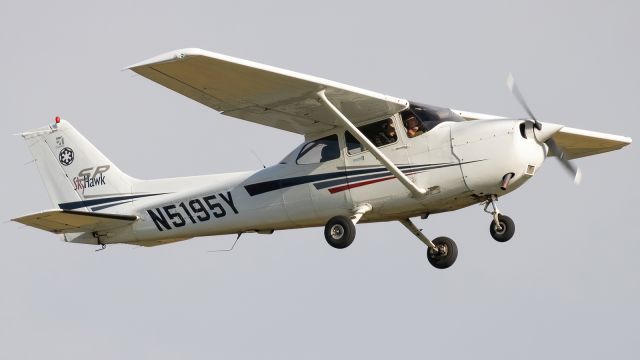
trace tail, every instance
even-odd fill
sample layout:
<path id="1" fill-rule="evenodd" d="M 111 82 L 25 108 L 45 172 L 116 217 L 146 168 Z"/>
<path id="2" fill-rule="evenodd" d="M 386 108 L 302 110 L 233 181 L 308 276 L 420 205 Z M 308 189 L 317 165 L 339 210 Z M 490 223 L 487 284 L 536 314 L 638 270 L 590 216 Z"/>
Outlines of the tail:
<path id="1" fill-rule="evenodd" d="M 25 140 L 32 154 L 51 200 L 55 206 L 65 210 L 90 211 L 96 211 L 130 201 L 131 197 L 132 178 L 124 173 L 73 127 L 69 122 L 56 118 L 56 123 L 51 125 L 29 131 L 21 134 Z"/>

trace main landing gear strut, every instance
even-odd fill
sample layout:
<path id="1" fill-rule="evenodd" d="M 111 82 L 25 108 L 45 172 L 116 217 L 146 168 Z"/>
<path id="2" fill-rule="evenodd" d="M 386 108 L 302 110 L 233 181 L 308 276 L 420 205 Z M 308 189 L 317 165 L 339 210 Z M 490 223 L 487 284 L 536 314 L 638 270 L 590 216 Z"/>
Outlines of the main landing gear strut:
<path id="1" fill-rule="evenodd" d="M 408 230 L 428 247 L 427 254 L 427 258 L 430 264 L 436 268 L 441 269 L 446 269 L 453 265 L 457 259 L 458 251 L 456 243 L 451 239 L 447 237 L 438 237 L 432 240 L 426 237 L 421 230 L 417 228 L 413 222 L 408 218 L 399 220 Z M 356 232 L 355 226 L 365 213 L 371 210 L 371 205 L 367 204 L 362 204 L 354 209 L 354 214 L 350 217 L 340 215 L 332 217 L 326 224 L 324 233 L 327 241 L 332 247 L 340 249 L 348 247 L 354 240 Z M 505 242 L 509 240 L 513 237 L 515 230 L 515 226 L 513 220 L 507 216 L 502 214 L 496 205 L 497 199 L 497 195 L 490 195 L 484 203 L 484 211 L 492 215 L 493 220 L 490 225 L 490 234 L 496 241 Z M 491 211 L 488 210 L 489 206 L 493 207 Z"/>
<path id="2" fill-rule="evenodd" d="M 439 237 L 431 241 L 414 224 L 410 219 L 401 219 L 400 222 L 413 234 L 429 248 L 427 252 L 427 257 L 430 263 L 435 267 L 439 269 L 445 269 L 453 265 L 457 257 L 458 251 L 457 247 L 454 241 L 447 237 Z M 346 248 L 353 242 L 356 232 L 355 225 L 365 212 L 370 210 L 371 208 L 368 204 L 357 208 L 353 217 L 339 216 L 335 216 L 330 219 L 325 226 L 324 234 L 327 241 L 332 247 L 340 249 Z"/>
<path id="3" fill-rule="evenodd" d="M 364 214 L 372 209 L 371 205 L 367 203 L 354 207 L 354 213 L 350 218 L 345 216 L 335 216 L 330 219 L 325 226 L 325 230 L 324 232 L 325 238 L 330 245 L 335 248 L 342 249 L 348 247 L 353 242 L 356 233 L 355 224 L 361 219 Z"/>
<path id="4" fill-rule="evenodd" d="M 399 220 L 406 228 L 428 247 L 427 256 L 428 260 L 433 267 L 440 269 L 445 269 L 453 265 L 457 258 L 458 252 L 456 243 L 451 239 L 447 237 L 438 237 L 431 241 L 423 234 L 421 230 L 416 227 L 409 218 L 405 219 Z"/>

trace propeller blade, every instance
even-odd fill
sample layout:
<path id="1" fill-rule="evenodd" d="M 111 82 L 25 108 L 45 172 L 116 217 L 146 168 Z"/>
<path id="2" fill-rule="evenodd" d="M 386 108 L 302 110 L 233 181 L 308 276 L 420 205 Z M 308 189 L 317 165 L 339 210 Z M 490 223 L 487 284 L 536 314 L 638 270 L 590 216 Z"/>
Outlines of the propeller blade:
<path id="1" fill-rule="evenodd" d="M 570 174 L 574 176 L 574 184 L 580 184 L 582 179 L 582 175 L 581 170 L 574 165 L 567 159 L 564 156 L 564 152 L 557 144 L 553 138 L 549 138 L 545 143 L 547 144 L 549 148 L 559 160 L 561 164 Z"/>
<path id="2" fill-rule="evenodd" d="M 512 94 L 513 94 L 520 104 L 526 111 L 530 118 L 534 120 L 534 125 L 536 129 L 541 130 L 542 128 L 541 123 L 538 121 L 526 102 L 522 94 L 516 84 L 513 75 L 509 72 L 507 80 L 507 85 Z"/>
<path id="3" fill-rule="evenodd" d="M 574 165 L 564 156 L 564 152 L 557 144 L 551 136 L 560 129 L 548 129 L 547 134 L 542 134 L 542 124 L 537 119 L 529 107 L 515 82 L 513 75 L 509 72 L 507 80 L 507 86 L 511 92 L 530 117 L 534 122 L 534 126 L 540 133 L 541 137 L 536 136 L 540 141 L 549 136 L 549 138 L 544 142 L 558 159 L 563 167 L 574 177 L 574 184 L 580 184 L 582 177 L 581 170 Z"/>

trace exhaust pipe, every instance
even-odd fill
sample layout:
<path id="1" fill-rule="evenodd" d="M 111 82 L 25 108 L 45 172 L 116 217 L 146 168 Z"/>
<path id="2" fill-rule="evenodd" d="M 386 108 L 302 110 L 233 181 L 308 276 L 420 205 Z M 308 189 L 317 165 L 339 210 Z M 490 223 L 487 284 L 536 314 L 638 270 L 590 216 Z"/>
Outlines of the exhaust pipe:
<path id="1" fill-rule="evenodd" d="M 510 182 L 514 175 L 514 173 L 508 173 L 503 176 L 500 188 L 504 191 L 506 191 Z"/>

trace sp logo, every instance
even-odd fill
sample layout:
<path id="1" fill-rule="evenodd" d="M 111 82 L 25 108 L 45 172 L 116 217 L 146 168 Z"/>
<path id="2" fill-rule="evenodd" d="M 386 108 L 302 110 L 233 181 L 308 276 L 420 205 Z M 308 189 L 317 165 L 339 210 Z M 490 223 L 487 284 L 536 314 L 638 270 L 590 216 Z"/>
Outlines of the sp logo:
<path id="1" fill-rule="evenodd" d="M 100 165 L 102 166 L 97 166 L 94 171 L 94 167 L 83 169 L 81 170 L 78 175 L 79 178 L 91 178 L 93 179 L 101 177 L 103 173 L 107 172 L 110 168 L 110 165 Z"/>
<path id="2" fill-rule="evenodd" d="M 62 165 L 67 166 L 73 163 L 74 159 L 74 153 L 72 149 L 68 147 L 65 147 L 60 151 L 59 156 L 59 160 Z"/>

